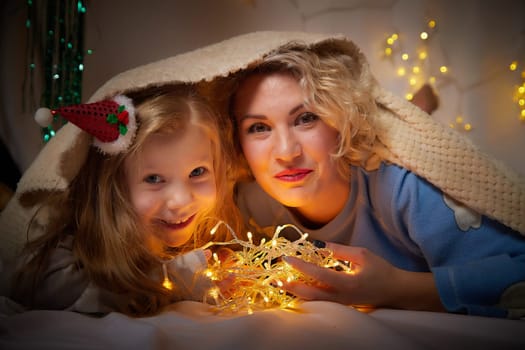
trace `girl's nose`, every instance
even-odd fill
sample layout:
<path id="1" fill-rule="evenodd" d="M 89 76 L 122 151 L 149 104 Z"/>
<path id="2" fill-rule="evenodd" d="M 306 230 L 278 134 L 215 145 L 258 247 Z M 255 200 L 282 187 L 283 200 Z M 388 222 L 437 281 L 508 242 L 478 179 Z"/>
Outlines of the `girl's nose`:
<path id="1" fill-rule="evenodd" d="M 167 206 L 169 210 L 182 208 L 192 202 L 193 198 L 193 195 L 190 187 L 179 183 L 173 186 L 173 187 L 169 192 L 167 200 Z"/>
<path id="2" fill-rule="evenodd" d="M 301 155 L 302 149 L 300 142 L 294 134 L 293 132 L 281 132 L 276 134 L 274 141 L 275 143 L 273 148 L 274 150 L 274 155 L 277 159 L 285 161 L 290 161 Z"/>

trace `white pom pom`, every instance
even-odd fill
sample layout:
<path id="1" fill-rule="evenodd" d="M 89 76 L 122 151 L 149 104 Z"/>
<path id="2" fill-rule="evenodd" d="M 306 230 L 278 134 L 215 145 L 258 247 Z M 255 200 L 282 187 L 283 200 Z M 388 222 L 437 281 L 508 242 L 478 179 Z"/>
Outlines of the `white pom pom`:
<path id="1" fill-rule="evenodd" d="M 53 116 L 50 109 L 43 107 L 37 110 L 34 116 L 35 121 L 42 127 L 46 127 L 50 125 L 51 124 L 53 120 Z"/>

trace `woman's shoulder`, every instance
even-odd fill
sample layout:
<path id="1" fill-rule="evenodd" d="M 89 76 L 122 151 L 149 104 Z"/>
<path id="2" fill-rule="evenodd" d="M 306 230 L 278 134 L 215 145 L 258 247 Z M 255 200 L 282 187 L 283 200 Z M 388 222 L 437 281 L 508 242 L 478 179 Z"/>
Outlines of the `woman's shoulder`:
<path id="1" fill-rule="evenodd" d="M 367 170 L 361 167 L 352 166 L 351 175 L 354 179 L 358 179 L 371 185 L 383 187 L 391 189 L 394 186 L 398 186 L 403 183 L 417 181 L 415 182 L 424 181 L 424 180 L 409 170 L 405 168 L 395 164 L 384 162 L 382 162 L 378 168 L 374 170 Z"/>

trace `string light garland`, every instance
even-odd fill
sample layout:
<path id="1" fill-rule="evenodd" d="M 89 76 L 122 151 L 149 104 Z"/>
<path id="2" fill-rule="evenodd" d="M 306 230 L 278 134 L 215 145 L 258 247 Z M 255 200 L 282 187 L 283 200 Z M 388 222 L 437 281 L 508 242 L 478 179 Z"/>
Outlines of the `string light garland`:
<path id="1" fill-rule="evenodd" d="M 26 48 L 27 66 L 27 72 L 23 88 L 23 96 L 30 96 L 23 99 L 24 109 L 34 111 L 37 107 L 44 106 L 52 109 L 67 105 L 77 104 L 81 103 L 82 75 L 84 68 L 84 16 L 87 10 L 83 0 L 51 0 L 44 2 L 39 2 L 27 0 L 28 16 L 26 22 L 26 27 L 28 31 L 28 39 Z M 60 127 L 66 123 L 65 119 L 55 116 L 52 124 L 42 129 L 42 137 L 44 142 L 49 141 Z M 36 103 L 35 81 L 42 82 L 40 101 Z M 41 75 L 37 80 L 36 73 Z M 93 51 L 89 50 L 88 55 Z"/>
<path id="2" fill-rule="evenodd" d="M 520 83 L 514 87 L 513 101 L 518 104 L 519 112 L 519 119 L 521 122 L 525 122 L 525 63 L 521 65 L 521 73 L 520 70 L 520 66 L 518 61 L 514 59 L 509 66 L 509 70 L 513 72 L 520 72 L 520 80 L 519 78 Z"/>
<path id="3" fill-rule="evenodd" d="M 400 34 L 394 33 L 388 37 L 385 41 L 383 49 L 383 58 L 391 60 L 394 65 L 397 65 L 396 72 L 399 77 L 406 79 L 409 87 L 404 96 L 408 100 L 413 100 L 415 92 L 425 84 L 430 85 L 434 91 L 438 91 L 438 85 L 442 86 L 446 84 L 451 84 L 455 85 L 461 96 L 464 90 L 455 81 L 451 74 L 448 64 L 444 63 L 437 64 L 431 61 L 429 46 L 438 29 L 437 20 L 433 19 L 429 19 L 426 23 L 425 27 L 419 34 L 419 44 L 415 53 L 409 53 L 405 51 L 399 41 Z M 449 123 L 449 127 L 462 131 L 468 132 L 472 130 L 473 126 L 467 119 L 461 111 L 461 106 L 458 106 L 459 111 L 454 121 Z M 462 99 L 460 95 L 459 102 Z"/>
<path id="4" fill-rule="evenodd" d="M 276 227 L 273 236 L 270 240 L 262 239 L 258 244 L 254 243 L 252 232 L 247 233 L 248 241 L 241 240 L 226 223 L 220 220 L 211 232 L 212 236 L 219 225 L 226 225 L 234 238 L 227 242 L 211 242 L 205 245 L 202 250 L 214 245 L 242 247 L 233 251 L 222 261 L 217 254 L 213 253 L 213 260 L 204 273 L 209 278 L 213 281 L 224 281 L 233 276 L 231 283 L 227 291 L 223 291 L 218 287 L 211 288 L 205 298 L 204 302 L 212 304 L 215 310 L 220 313 L 235 313 L 244 312 L 251 313 L 257 310 L 272 308 L 293 309 L 300 300 L 295 296 L 285 292 L 282 288 L 284 283 L 293 281 L 308 282 L 314 282 L 308 277 L 294 269 L 283 261 L 282 257 L 289 256 L 296 257 L 319 266 L 336 269 L 348 273 L 353 273 L 352 264 L 335 259 L 332 252 L 326 248 L 318 248 L 307 240 L 308 234 L 300 231 L 296 226 L 289 224 Z M 296 241 L 291 241 L 279 236 L 282 231 L 287 228 L 294 229 L 300 237 Z"/>

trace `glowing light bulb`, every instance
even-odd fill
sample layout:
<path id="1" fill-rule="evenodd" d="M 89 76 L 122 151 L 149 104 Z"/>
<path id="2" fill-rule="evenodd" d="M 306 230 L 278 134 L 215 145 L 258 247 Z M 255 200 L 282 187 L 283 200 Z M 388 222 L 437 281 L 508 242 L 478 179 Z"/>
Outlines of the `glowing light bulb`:
<path id="1" fill-rule="evenodd" d="M 426 32 L 422 32 L 420 33 L 420 37 L 423 41 L 424 40 L 428 39 L 428 33 Z"/>
<path id="2" fill-rule="evenodd" d="M 403 61 L 404 59 L 404 61 L 408 60 L 409 56 L 407 53 L 403 53 L 401 57 Z"/>
<path id="3" fill-rule="evenodd" d="M 518 66 L 518 62 L 517 61 L 513 61 L 509 66 L 509 68 L 511 71 L 515 71 L 516 70 Z"/>
<path id="4" fill-rule="evenodd" d="M 412 86 L 416 85 L 417 83 L 417 79 L 413 78 L 410 78 L 409 80 L 409 84 Z"/>
<path id="5" fill-rule="evenodd" d="M 392 54 L 392 48 L 388 47 L 385 49 L 385 55 L 387 56 L 391 56 Z"/>
<path id="6" fill-rule="evenodd" d="M 456 123 L 458 124 L 462 124 L 463 122 L 463 117 L 461 116 L 457 116 L 456 119 Z"/>
<path id="7" fill-rule="evenodd" d="M 442 74 L 443 72 L 443 74 L 447 72 L 448 70 L 449 69 L 445 66 L 441 66 L 439 69 Z"/>
<path id="8" fill-rule="evenodd" d="M 412 72 L 415 74 L 419 74 L 420 72 L 420 68 L 419 66 L 415 66 L 412 68 Z"/>
<path id="9" fill-rule="evenodd" d="M 398 34 L 397 33 L 393 33 L 391 37 L 394 41 L 398 39 Z"/>
<path id="10" fill-rule="evenodd" d="M 435 28 L 436 26 L 436 21 L 434 20 L 429 20 L 428 25 L 429 28 Z"/>
<path id="11" fill-rule="evenodd" d="M 169 289 L 167 290 L 171 290 L 173 289 L 173 285 L 171 281 L 166 277 L 165 277 L 162 284 L 164 288 Z"/>
<path id="12" fill-rule="evenodd" d="M 419 52 L 418 56 L 420 60 L 425 60 L 427 57 L 427 53 L 426 51 L 423 51 Z"/>
<path id="13" fill-rule="evenodd" d="M 387 40 L 387 44 L 389 45 L 393 45 L 395 40 L 391 37 L 390 36 Z"/>
<path id="14" fill-rule="evenodd" d="M 413 95 L 412 93 L 409 93 L 405 94 L 405 96 L 406 100 L 410 100 L 409 101 L 413 99 Z"/>
<path id="15" fill-rule="evenodd" d="M 399 69 L 398 67 L 397 73 L 399 76 L 403 76 L 407 73 L 406 72 L 405 68 L 401 67 Z"/>
<path id="16" fill-rule="evenodd" d="M 471 131 L 472 127 L 473 126 L 469 123 L 466 123 L 464 126 L 464 130 L 467 131 Z"/>

